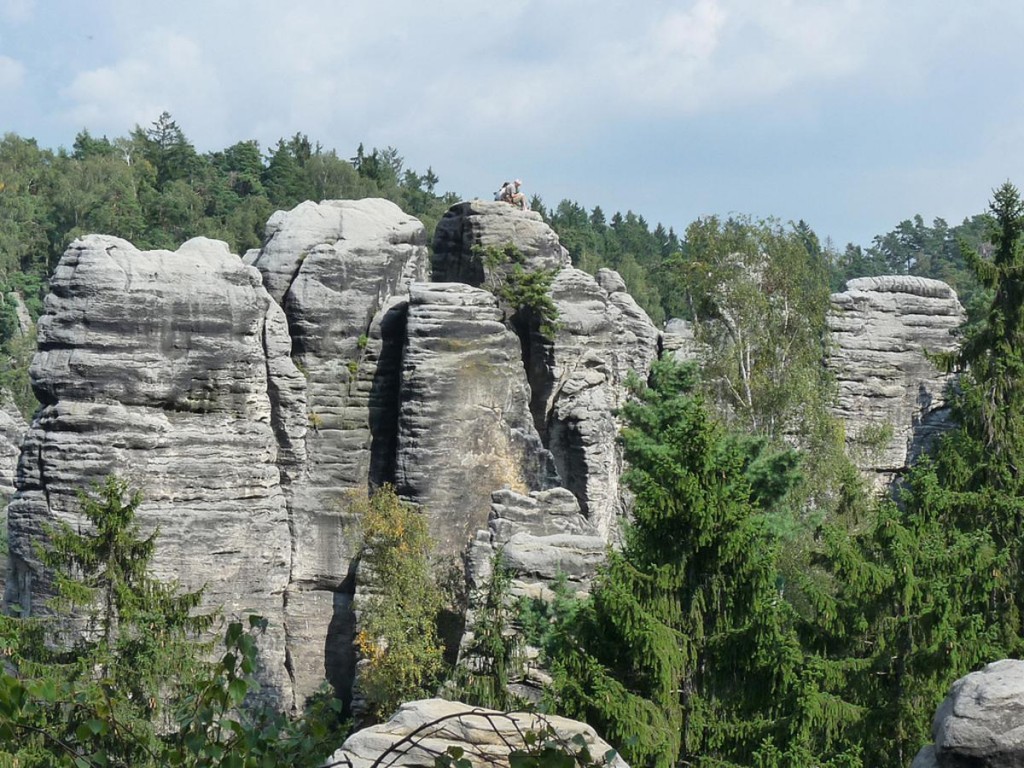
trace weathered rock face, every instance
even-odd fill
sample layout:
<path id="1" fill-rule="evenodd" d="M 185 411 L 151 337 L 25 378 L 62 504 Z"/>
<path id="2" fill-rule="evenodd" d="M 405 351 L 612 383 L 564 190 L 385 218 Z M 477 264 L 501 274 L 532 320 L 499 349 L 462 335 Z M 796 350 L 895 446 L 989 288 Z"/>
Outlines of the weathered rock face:
<path id="1" fill-rule="evenodd" d="M 500 550 L 503 565 L 513 576 L 510 591 L 513 596 L 542 597 L 556 579 L 564 577 L 570 590 L 576 593 L 588 593 L 595 570 L 605 560 L 608 544 L 595 525 L 581 513 L 576 497 L 565 488 L 555 488 L 525 495 L 507 489 L 493 492 L 488 529 L 479 531 L 468 555 L 468 574 L 470 590 L 483 590 L 490 582 L 494 557 Z"/>
<path id="2" fill-rule="evenodd" d="M 396 483 L 399 494 L 427 508 L 434 540 L 445 555 L 460 555 L 477 530 L 486 526 L 492 490 L 507 488 L 523 493 L 552 486 L 555 479 L 550 457 L 536 432 L 529 407 L 530 395 L 518 337 L 504 325 L 495 297 L 486 291 L 459 283 L 413 283 L 410 288 L 405 355 L 403 360 L 397 446 Z"/>
<path id="3" fill-rule="evenodd" d="M 672 318 L 666 322 L 662 337 L 662 354 L 668 356 L 680 362 L 699 361 L 705 353 L 706 347 L 697 339 L 695 329 L 692 323 L 682 318 Z"/>
<path id="4" fill-rule="evenodd" d="M 272 297 L 282 305 L 290 334 L 290 355 L 306 377 L 306 401 L 302 416 L 305 429 L 288 442 L 296 459 L 284 477 L 291 515 L 293 564 L 285 604 L 292 667 L 299 697 L 311 694 L 324 678 L 325 670 L 330 680 L 345 689 L 354 665 L 349 639 L 354 621 L 351 604 L 354 582 L 350 568 L 358 543 L 345 494 L 392 478 L 399 369 L 404 338 L 404 310 L 390 311 L 413 279 L 424 280 L 427 267 L 426 233 L 421 223 L 387 200 L 308 202 L 270 217 L 264 248 L 246 258 L 259 270 Z"/>
<path id="5" fill-rule="evenodd" d="M 570 265 L 569 253 L 561 245 L 556 235 L 538 213 L 521 210 L 507 203 L 476 200 L 457 204 L 450 209 L 437 225 L 433 243 L 432 270 L 433 280 L 441 282 L 460 282 L 475 286 L 483 285 L 486 269 L 475 251 L 475 247 L 515 245 L 525 258 L 528 269 L 559 269 Z"/>
<path id="6" fill-rule="evenodd" d="M 554 458 L 561 484 L 575 494 L 583 513 L 606 539 L 613 539 L 627 504 L 618 482 L 622 467 L 621 452 L 615 442 L 620 427 L 612 412 L 624 402 L 626 377 L 632 370 L 643 380 L 659 352 L 660 333 L 628 293 L 621 278 L 610 270 L 601 270 L 596 278 L 571 267 L 568 255 L 551 229 L 534 212 L 523 212 L 505 203 L 474 201 L 453 206 L 437 227 L 434 240 L 433 279 L 481 285 L 487 275 L 474 246 L 515 246 L 524 256 L 526 270 L 557 269 L 550 293 L 559 314 L 554 340 L 520 327 L 523 354 L 531 389 L 531 407 L 537 429 Z"/>
<path id="7" fill-rule="evenodd" d="M 908 276 L 851 279 L 844 292 L 833 294 L 829 323 L 834 349 L 828 363 L 839 383 L 837 414 L 846 424 L 848 450 L 861 469 L 873 476 L 880 487 L 890 482 L 894 475 L 906 467 L 948 419 L 945 389 L 951 380 L 927 360 L 924 353 L 951 350 L 957 341 L 950 333 L 962 324 L 965 315 L 954 291 L 941 281 Z"/>
<path id="8" fill-rule="evenodd" d="M 161 579 L 179 579 L 186 588 L 207 587 L 206 601 L 232 615 L 258 613 L 273 620 L 261 649 L 269 690 L 283 705 L 291 705 L 292 687 L 286 668 L 283 598 L 292 564 L 289 516 L 281 483 L 279 434 L 299 437 L 305 425 L 294 415 L 301 410 L 304 381 L 287 356 L 287 334 L 280 311 L 263 288 L 259 275 L 219 242 L 199 238 L 186 243 L 177 251 L 138 252 L 131 244 L 113 237 L 89 236 L 73 242 L 58 265 L 38 332 L 38 350 L 31 368 L 33 388 L 42 405 L 23 443 L 15 497 L 8 508 L 12 574 L 5 599 L 29 611 L 39 611 L 50 589 L 33 550 L 48 523 L 76 518 L 77 491 L 113 472 L 127 479 L 145 495 L 138 517 L 144 529 L 161 528 L 153 572 Z M 289 392 L 298 407 L 281 409 L 270 392 Z"/>
<path id="9" fill-rule="evenodd" d="M 923 748 L 914 761 L 914 768 L 1015 768 L 1024 764 L 1024 660 L 1003 660 L 988 665 L 983 669 L 965 676 L 954 683 L 947 697 L 937 710 L 932 727 L 933 744 Z"/>
<path id="10" fill-rule="evenodd" d="M 558 328 L 552 342 L 533 334 L 530 340 L 529 370 L 533 392 L 533 413 L 553 454 L 563 485 L 575 494 L 585 515 L 607 541 L 614 537 L 626 505 L 618 480 L 623 469 L 621 451 L 616 442 L 620 425 L 613 412 L 626 401 L 625 379 L 632 372 L 644 380 L 659 352 L 659 332 L 628 293 L 618 273 L 601 269 L 596 278 L 580 270 L 565 268 L 556 275 L 550 293 L 559 312 Z"/>
<path id="11" fill-rule="evenodd" d="M 382 764 L 393 766 L 415 766 L 423 768 L 433 767 L 435 757 L 445 752 L 449 746 L 461 747 L 471 764 L 483 768 L 509 766 L 509 753 L 514 749 L 525 749 L 524 734 L 552 728 L 562 742 L 573 746 L 573 738 L 580 736 L 593 756 L 598 760 L 611 750 L 589 725 L 561 717 L 524 713 L 507 714 L 440 699 L 430 699 L 405 703 L 388 722 L 358 731 L 347 739 L 340 749 L 327 762 L 359 768 L 368 768 L 387 752 Z M 612 768 L 629 768 L 623 759 L 617 755 L 607 764 Z"/>
<path id="12" fill-rule="evenodd" d="M 425 510 L 442 554 L 461 556 L 475 539 L 479 582 L 496 549 L 503 547 L 521 593 L 543 594 L 547 582 L 564 572 L 575 590 L 584 592 L 626 505 L 618 481 L 621 463 L 612 411 L 624 398 L 623 382 L 630 369 L 646 377 L 660 337 L 612 271 L 593 278 L 569 267 L 565 251 L 538 215 L 501 204 L 472 203 L 454 207 L 438 237 L 446 271 L 468 278 L 455 282 L 425 283 L 427 258 L 423 226 L 384 200 L 306 203 L 271 218 L 265 247 L 240 259 L 214 240 L 191 240 L 176 252 L 140 252 L 121 239 L 93 236 L 77 240 L 60 262 L 41 327 L 31 376 L 42 407 L 26 437 L 10 517 L 13 570 L 7 600 L 38 611 L 49 589 L 32 549 L 49 521 L 74 517 L 77 490 L 113 471 L 143 490 L 142 525 L 161 528 L 155 575 L 207 588 L 207 600 L 232 614 L 259 613 L 270 619 L 271 635 L 263 644 L 265 676 L 285 707 L 300 703 L 326 677 L 345 693 L 353 678 L 357 539 L 346 494 L 388 482 Z M 526 254 L 526 269 L 560 268 L 551 292 L 562 318 L 553 341 L 511 326 L 507 312 L 489 292 L 473 286 L 474 244 L 509 244 Z"/>
<path id="13" fill-rule="evenodd" d="M 0 389 L 0 509 L 6 506 L 13 495 L 15 488 L 15 478 L 21 443 L 24 436 L 28 429 L 28 425 L 16 406 L 8 391 Z"/>

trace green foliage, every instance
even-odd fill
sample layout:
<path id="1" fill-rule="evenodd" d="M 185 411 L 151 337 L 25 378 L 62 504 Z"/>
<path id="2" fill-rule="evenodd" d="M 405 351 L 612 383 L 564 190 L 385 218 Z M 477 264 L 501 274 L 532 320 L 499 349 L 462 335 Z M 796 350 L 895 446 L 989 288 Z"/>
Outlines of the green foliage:
<path id="1" fill-rule="evenodd" d="M 778 540 L 767 524 L 766 512 L 788 489 L 791 460 L 774 456 L 763 441 L 752 442 L 727 433 L 710 415 L 695 389 L 694 370 L 662 361 L 654 365 L 651 388 L 637 386 L 636 400 L 623 407 L 625 456 L 631 467 L 623 477 L 637 500 L 622 552 L 612 552 L 590 600 L 562 630 L 552 656 L 561 709 L 594 725 L 634 764 L 752 765 L 771 764 L 769 753 L 813 755 L 820 765 L 857 765 L 856 750 L 845 733 L 860 711 L 827 690 L 824 684 L 832 665 L 802 645 L 800 618 L 779 587 Z M 779 479 L 767 483 L 762 468 L 774 466 Z"/>
<path id="2" fill-rule="evenodd" d="M 156 728 L 169 717 L 165 704 L 178 683 L 190 680 L 198 669 L 196 636 L 210 626 L 211 616 L 196 613 L 202 592 L 181 592 L 173 585 L 163 585 L 148 574 L 156 533 L 142 539 L 134 516 L 141 497 L 128 492 L 127 484 L 111 476 L 90 495 L 82 494 L 80 498 L 85 527 L 81 533 L 63 522 L 52 530 L 42 557 L 53 572 L 56 595 L 51 607 L 62 613 L 49 620 L 6 619 L 2 634 L 17 674 L 6 674 L 7 708 L 0 711 L 4 731 L 13 740 L 3 747 L 31 762 L 36 753 L 44 755 L 51 751 L 95 764 L 101 754 L 110 766 L 144 764 L 160 747 Z"/>
<path id="3" fill-rule="evenodd" d="M 369 585 L 369 595 L 361 606 L 360 627 L 356 643 L 365 664 L 360 667 L 358 684 L 366 700 L 370 718 L 387 718 L 402 702 L 435 693 L 443 670 L 443 648 L 437 633 L 437 619 L 444 605 L 444 597 L 433 576 L 430 559 L 430 540 L 425 516 L 400 500 L 392 486 L 384 485 L 368 498 L 352 497 L 351 508 L 361 519 L 362 537 L 360 572 Z"/>
<path id="4" fill-rule="evenodd" d="M 956 352 L 943 358 L 950 367 L 963 371 L 954 397 L 954 417 L 959 426 L 939 440 L 935 449 L 907 474 L 897 505 L 885 506 L 872 527 L 857 544 L 881 578 L 846 578 L 838 600 L 854 608 L 851 623 L 865 627 L 864 646 L 872 649 L 869 672 L 859 680 L 868 729 L 881 737 L 864 741 L 868 758 L 881 765 L 905 765 L 928 736 L 931 717 L 953 680 L 987 662 L 1024 653 L 1024 598 L 1019 587 L 1024 574 L 1024 483 L 1017 469 L 1024 457 L 1024 274 L 1024 207 L 1015 188 L 1007 184 L 997 190 L 991 207 L 994 224 L 992 260 L 968 249 L 964 257 L 980 284 L 991 290 L 993 298 L 984 321 L 966 336 Z"/>
<path id="5" fill-rule="evenodd" d="M 446 687 L 445 696 L 473 705 L 500 710 L 510 710 L 523 707 L 525 702 L 511 692 L 509 686 L 512 681 L 521 677 L 525 669 L 523 638 L 514 623 L 515 615 L 510 596 L 511 572 L 504 566 L 500 550 L 492 562 L 492 575 L 482 594 L 474 596 L 474 620 L 472 641 L 460 655 L 460 664 L 453 670 L 452 678 Z"/>
<path id="6" fill-rule="evenodd" d="M 745 430 L 774 439 L 808 429 L 825 415 L 832 390 L 821 362 L 826 353 L 828 290 L 826 263 L 819 250 L 807 244 L 815 241 L 808 229 L 786 228 L 774 221 L 755 221 L 741 217 L 722 220 L 712 216 L 693 223 L 687 230 L 683 254 L 663 266 L 664 281 L 672 285 L 685 313 L 695 324 L 697 337 L 710 350 L 704 364 L 706 381 L 714 388 L 717 402 L 728 406 L 724 413 Z"/>
<path id="7" fill-rule="evenodd" d="M 552 340 L 557 330 L 558 311 L 551 296 L 551 285 L 557 273 L 557 269 L 525 269 L 525 256 L 512 244 L 503 247 L 495 246 L 474 246 L 474 253 L 484 266 L 486 277 L 483 285 L 513 310 L 513 321 L 536 329 L 547 339 Z"/>
<path id="8" fill-rule="evenodd" d="M 318 765 L 340 740 L 339 703 L 331 696 L 319 696 L 302 719 L 292 721 L 271 708 L 255 706 L 260 690 L 254 676 L 258 664 L 256 639 L 267 623 L 258 617 L 250 617 L 248 629 L 231 622 L 224 636 L 224 655 L 215 663 L 202 660 L 210 646 L 196 639 L 210 627 L 211 616 L 197 612 L 201 592 L 182 592 L 147 575 L 156 535 L 142 537 L 134 516 L 141 498 L 117 478 L 110 478 L 90 495 L 82 495 L 83 532 L 78 532 L 65 523 L 53 530 L 43 557 L 55 572 L 58 615 L 40 619 L 0 618 L 0 649 L 6 661 L 0 679 L 0 764 L 29 767 L 153 766 L 207 766 Z"/>
<path id="9" fill-rule="evenodd" d="M 965 242 L 970 249 L 989 249 L 987 237 L 991 221 L 986 214 L 968 217 L 959 225 L 951 226 L 941 218 L 935 218 L 929 227 L 919 214 L 901 222 L 890 232 L 876 236 L 866 249 L 849 243 L 842 254 L 832 254 L 831 283 L 834 290 L 840 290 L 847 280 L 863 276 L 898 274 L 907 274 L 942 280 L 954 288 L 965 306 L 970 307 L 977 301 L 984 301 L 981 286 L 964 258 L 960 243 Z"/>

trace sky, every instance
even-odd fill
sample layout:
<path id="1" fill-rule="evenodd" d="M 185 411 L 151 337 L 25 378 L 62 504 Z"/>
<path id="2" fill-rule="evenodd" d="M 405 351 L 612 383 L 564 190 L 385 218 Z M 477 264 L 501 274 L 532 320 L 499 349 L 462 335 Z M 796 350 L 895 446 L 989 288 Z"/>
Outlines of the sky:
<path id="1" fill-rule="evenodd" d="M 550 208 L 565 198 L 609 214 L 629 210 L 681 233 L 696 217 L 737 214 L 807 222 L 823 240 L 864 245 L 915 214 L 956 223 L 985 209 L 995 187 L 1008 180 L 1024 186 L 1024 3 L 1013 0 L 514 0 L 478 3 L 412 0 L 0 0 L 0 132 L 35 138 L 43 148 L 69 147 L 83 127 L 96 136 L 121 137 L 168 111 L 201 153 L 255 138 L 264 150 L 299 132 L 348 158 L 358 147 L 396 147 L 409 169 L 436 172 L 442 190 L 487 199 L 503 180 L 517 177 Z"/>

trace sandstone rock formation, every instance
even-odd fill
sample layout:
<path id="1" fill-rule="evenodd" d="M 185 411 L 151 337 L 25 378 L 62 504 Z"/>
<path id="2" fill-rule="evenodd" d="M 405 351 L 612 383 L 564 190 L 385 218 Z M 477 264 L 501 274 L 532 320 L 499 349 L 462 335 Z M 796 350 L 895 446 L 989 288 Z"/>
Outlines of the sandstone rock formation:
<path id="1" fill-rule="evenodd" d="M 117 237 L 90 236 L 74 241 L 58 265 L 38 330 L 38 351 L 30 368 L 34 391 L 42 404 L 24 441 L 15 496 L 9 507 L 11 572 L 6 601 L 37 612 L 50 589 L 33 547 L 53 520 L 75 520 L 78 491 L 110 473 L 119 473 L 146 496 L 138 518 L 145 529 L 161 529 L 153 570 L 160 579 L 179 579 L 187 589 L 207 586 L 206 601 L 232 614 L 257 613 L 273 620 L 260 649 L 271 695 L 289 706 L 293 689 L 286 668 L 283 597 L 292 563 L 289 515 L 280 481 L 278 431 L 295 435 L 303 428 L 271 398 L 271 391 L 289 391 L 302 402 L 301 376 L 290 363 L 284 325 L 257 272 L 229 253 L 224 243 L 198 238 L 185 243 L 178 251 L 141 252 Z"/>
<path id="2" fill-rule="evenodd" d="M 508 766 L 510 754 L 514 749 L 525 749 L 524 734 L 531 732 L 538 733 L 550 727 L 557 735 L 558 741 L 574 752 L 579 748 L 573 742 L 574 737 L 581 736 L 593 758 L 599 759 L 609 753 L 610 747 L 588 725 L 562 717 L 524 713 L 507 714 L 440 699 L 430 699 L 405 703 L 388 722 L 358 731 L 347 739 L 339 750 L 328 759 L 328 764 L 365 768 L 378 764 L 409 767 L 432 768 L 436 756 L 444 753 L 450 745 L 464 749 L 464 758 L 480 768 Z M 629 768 L 616 753 L 608 763 L 611 768 Z"/>
<path id="3" fill-rule="evenodd" d="M 579 270 L 568 268 L 559 272 L 552 285 L 552 297 L 559 312 L 558 326 L 553 343 L 532 337 L 531 370 L 535 417 L 544 427 L 544 435 L 564 484 L 578 498 L 581 510 L 608 542 L 615 538 L 627 506 L 619 481 L 623 468 L 621 450 L 616 442 L 621 424 L 613 413 L 626 402 L 625 381 L 632 372 L 644 381 L 659 352 L 660 335 L 645 313 L 628 294 L 618 273 L 603 268 L 595 278 Z"/>
<path id="4" fill-rule="evenodd" d="M 28 429 L 28 425 L 16 406 L 9 392 L 0 389 L 0 509 L 6 507 L 14 493 L 16 471 L 22 440 Z"/>
<path id="5" fill-rule="evenodd" d="M 829 324 L 834 348 L 828 362 L 839 384 L 837 415 L 845 422 L 848 450 L 860 468 L 873 477 L 877 487 L 884 487 L 913 460 L 948 417 L 945 389 L 951 381 L 926 358 L 925 353 L 951 350 L 957 342 L 952 333 L 966 317 L 954 291 L 945 283 L 909 275 L 851 279 L 842 293 L 832 294 Z"/>
<path id="6" fill-rule="evenodd" d="M 474 200 L 453 205 L 436 226 L 433 244 L 432 267 L 432 279 L 439 282 L 460 282 L 475 286 L 482 286 L 487 273 L 476 247 L 496 246 L 500 248 L 512 243 L 523 254 L 530 269 L 560 269 L 570 265 L 569 254 L 559 242 L 557 236 L 538 213 L 522 210 L 503 202 Z"/>
<path id="7" fill-rule="evenodd" d="M 632 371 L 644 379 L 659 352 L 660 334 L 643 311 L 629 295 L 621 278 L 610 270 L 601 270 L 596 278 L 570 266 L 568 254 L 537 213 L 523 212 L 504 203 L 473 201 L 453 206 L 438 225 L 434 238 L 433 279 L 481 285 L 489 275 L 476 247 L 514 245 L 524 255 L 526 270 L 557 270 L 550 290 L 559 315 L 553 340 L 529 329 L 518 328 L 532 394 L 531 409 L 542 440 L 552 453 L 561 483 L 576 495 L 582 511 L 607 541 L 614 537 L 627 505 L 617 480 L 622 471 L 621 452 L 615 443 L 619 426 L 612 412 L 624 402 L 626 377 Z"/>
<path id="8" fill-rule="evenodd" d="M 913 768 L 1015 768 L 1024 764 L 1024 661 L 1006 659 L 993 663 L 956 681 L 935 715 L 932 728 L 934 744 L 924 747 L 914 760 Z"/>
<path id="9" fill-rule="evenodd" d="M 27 435 L 10 515 L 13 578 L 6 601 L 37 611 L 49 588 L 33 550 L 49 520 L 74 518 L 78 488 L 113 471 L 143 490 L 142 525 L 161 529 L 155 566 L 158 577 L 180 579 L 188 588 L 206 584 L 208 601 L 232 614 L 259 613 L 270 619 L 271 635 L 262 645 L 265 677 L 284 707 L 297 706 L 326 677 L 345 693 L 354 676 L 358 538 L 346 496 L 389 481 L 430 516 L 432 531 L 444 554 L 460 557 L 475 543 L 477 580 L 502 547 L 522 593 L 543 594 L 546 582 L 564 573 L 575 589 L 584 592 L 628 504 L 617 482 L 622 464 L 613 409 L 622 403 L 630 370 L 645 378 L 659 347 L 659 334 L 611 271 L 594 278 L 569 267 L 567 254 L 538 215 L 501 204 L 469 203 L 454 207 L 439 230 L 435 279 L 448 273 L 458 281 L 428 283 L 424 227 L 388 201 L 309 202 L 271 217 L 264 246 L 240 259 L 214 240 L 194 239 L 175 251 L 140 252 L 124 240 L 91 235 L 72 244 L 57 268 L 32 368 L 33 386 L 43 406 Z M 551 295 L 562 316 L 553 340 L 511 323 L 508 309 L 478 285 L 485 276 L 473 245 L 510 243 L 527 255 L 526 269 L 558 269 Z"/>
<path id="10" fill-rule="evenodd" d="M 699 360 L 704 352 L 704 347 L 697 339 L 693 324 L 683 318 L 671 318 L 666 322 L 662 337 L 663 355 L 670 355 L 679 362 L 683 362 Z"/>
<path id="11" fill-rule="evenodd" d="M 581 513 L 576 497 L 563 487 L 523 495 L 511 490 L 494 491 L 492 498 L 491 512 L 487 530 L 480 530 L 468 554 L 468 577 L 471 590 L 482 590 L 490 583 L 495 554 L 501 552 L 502 565 L 510 571 L 513 578 L 510 592 L 514 596 L 544 597 L 549 587 L 557 578 L 564 577 L 571 592 L 584 593 L 589 591 L 591 580 L 598 566 L 604 562 L 608 544 L 595 525 Z"/>

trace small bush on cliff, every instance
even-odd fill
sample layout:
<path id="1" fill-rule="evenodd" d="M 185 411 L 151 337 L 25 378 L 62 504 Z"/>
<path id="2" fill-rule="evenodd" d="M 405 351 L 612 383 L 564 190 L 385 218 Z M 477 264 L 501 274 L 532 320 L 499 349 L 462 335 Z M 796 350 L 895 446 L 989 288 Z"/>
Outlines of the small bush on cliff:
<path id="1" fill-rule="evenodd" d="M 551 269 L 525 270 L 525 256 L 511 243 L 504 246 L 474 246 L 474 251 L 485 268 L 486 278 L 484 286 L 511 308 L 521 321 L 536 323 L 537 330 L 547 339 L 553 339 L 557 328 L 558 311 L 550 295 L 551 285 L 558 270 Z"/>
<path id="2" fill-rule="evenodd" d="M 444 605 L 443 595 L 433 576 L 430 559 L 431 545 L 425 516 L 400 500 L 392 486 L 385 485 L 367 498 L 353 498 L 352 508 L 360 517 L 362 528 L 362 549 L 359 567 L 370 592 L 361 608 L 357 646 L 363 661 L 359 669 L 358 684 L 372 719 L 386 719 L 402 702 L 434 694 L 443 672 L 443 647 L 437 632 L 437 619 Z"/>

